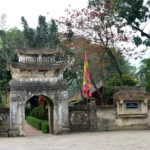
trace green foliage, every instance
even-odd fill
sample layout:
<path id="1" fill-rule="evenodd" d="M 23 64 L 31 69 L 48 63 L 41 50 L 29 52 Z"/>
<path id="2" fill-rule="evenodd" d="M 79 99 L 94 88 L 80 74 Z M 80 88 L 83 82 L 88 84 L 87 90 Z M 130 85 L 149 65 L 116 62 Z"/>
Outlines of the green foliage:
<path id="1" fill-rule="evenodd" d="M 134 25 L 139 26 L 139 21 L 138 23 L 139 19 L 141 22 L 145 22 L 148 17 L 149 16 L 146 16 L 147 11 L 148 13 L 148 9 L 145 5 L 144 7 L 143 1 L 144 2 L 143 0 L 135 0 L 137 1 L 133 0 L 116 0 L 118 15 L 119 17 L 127 19 L 126 20 L 128 25 L 129 24 L 130 24 L 134 23 Z"/>
<path id="2" fill-rule="evenodd" d="M 148 47 L 150 47 L 150 38 L 143 41 L 144 46 L 145 45 Z"/>
<path id="3" fill-rule="evenodd" d="M 0 51 L 1 55 L 0 56 L 0 87 L 2 88 L 6 87 L 7 84 L 11 77 L 10 73 L 6 70 L 7 61 L 9 60 L 11 54 L 10 50 L 11 50 L 9 46 L 7 45 L 7 41 L 4 31 L 0 31 L 0 42 L 1 40 L 0 44 L 1 42 L 0 48 L 1 46 Z"/>
<path id="4" fill-rule="evenodd" d="M 2 104 L 0 104 L 0 108 L 4 108 L 6 107 Z"/>
<path id="5" fill-rule="evenodd" d="M 43 120 L 45 121 L 43 121 L 34 117 L 30 116 L 27 116 L 26 119 L 29 124 L 35 128 L 39 130 L 42 130 L 42 133 L 49 133 L 49 125 L 48 121 Z"/>
<path id="6" fill-rule="evenodd" d="M 49 47 L 52 48 L 56 48 L 59 44 L 60 46 L 60 36 L 58 32 L 58 28 L 54 20 L 51 20 L 51 22 L 49 26 L 49 37 L 48 35 L 49 41 Z"/>
<path id="7" fill-rule="evenodd" d="M 135 86 L 137 83 L 136 79 L 132 77 L 130 76 L 132 75 L 127 74 L 123 74 L 123 85 L 126 86 Z M 121 86 L 120 83 L 119 79 L 118 74 L 114 74 L 114 75 L 108 82 L 107 80 L 107 85 L 110 86 Z"/>
<path id="8" fill-rule="evenodd" d="M 35 128 L 39 130 L 43 129 L 41 128 L 42 124 L 42 120 L 40 120 L 31 116 L 27 116 L 26 119 L 29 124 Z"/>
<path id="9" fill-rule="evenodd" d="M 35 117 L 36 117 L 36 108 L 35 108 L 31 111 L 30 116 Z"/>
<path id="10" fill-rule="evenodd" d="M 145 30 L 146 27 L 147 28 L 149 24 L 150 14 L 150 0 L 145 1 L 143 0 L 105 0 L 89 0 L 89 7 L 94 6 L 95 8 L 99 8 L 102 7 L 101 4 L 103 1 L 105 4 L 109 4 L 110 8 L 115 12 L 115 16 L 114 17 L 116 22 L 118 22 L 121 18 L 122 22 L 122 27 L 128 25 L 129 27 L 130 25 L 133 30 L 133 32 L 139 31 L 137 32 L 141 33 L 141 36 L 133 36 L 133 41 L 137 47 L 138 46 L 142 44 L 143 44 L 147 46 L 150 46 L 150 41 L 149 43 L 150 37 L 149 31 Z M 147 38 L 146 40 L 141 38 L 143 36 Z M 144 29 L 143 27 L 143 23 L 145 23 L 144 25 Z M 120 28 L 119 30 L 121 30 Z"/>
<path id="11" fill-rule="evenodd" d="M 49 125 L 48 121 L 43 121 L 42 124 L 42 133 L 49 133 Z"/>
<path id="12" fill-rule="evenodd" d="M 143 36 L 147 38 L 146 40 L 142 40 L 139 36 L 134 37 L 133 35 L 133 40 L 136 46 L 140 46 L 138 45 L 143 44 L 147 46 L 150 46 L 149 42 L 150 38 L 150 36 L 149 32 L 147 32 L 143 29 L 147 26 L 141 28 L 140 26 L 143 22 L 144 23 L 148 25 L 149 18 L 150 14 L 149 6 L 150 0 L 147 4 L 143 1 L 145 0 L 114 0 L 114 2 L 117 15 L 118 14 L 117 18 L 123 18 L 125 21 L 125 23 L 123 24 L 131 26 L 134 31 L 137 31 L 141 33 L 141 36 Z"/>
<path id="13" fill-rule="evenodd" d="M 105 87 L 105 103 L 109 105 L 112 105 L 113 103 L 114 87 L 112 86 L 109 86 Z"/>
<path id="14" fill-rule="evenodd" d="M 7 42 L 10 48 L 11 47 L 13 51 L 15 48 L 22 48 L 24 45 L 25 38 L 23 32 L 16 27 L 14 28 L 13 28 L 7 31 L 5 31 L 5 34 L 8 42 Z"/>
<path id="15" fill-rule="evenodd" d="M 136 46 L 138 46 L 142 44 L 142 39 L 138 36 L 133 36 L 133 39 Z"/>
<path id="16" fill-rule="evenodd" d="M 34 48 L 36 46 L 35 43 L 35 33 L 34 29 L 29 27 L 27 22 L 25 18 L 23 16 L 21 19 L 23 25 L 24 31 L 24 35 L 26 39 L 29 46 L 30 47 Z"/>
<path id="17" fill-rule="evenodd" d="M 138 73 L 140 80 L 140 85 L 142 86 L 146 86 L 147 91 L 150 92 L 150 58 L 146 59 L 145 59 L 141 61 L 141 65 Z"/>
<path id="18" fill-rule="evenodd" d="M 41 48 L 46 47 L 47 44 L 49 39 L 48 38 L 48 26 L 46 22 L 46 18 L 43 16 L 39 16 L 38 22 L 38 26 L 36 30 L 36 38 L 35 36 L 36 47 L 37 47 Z"/>
<path id="19" fill-rule="evenodd" d="M 27 22 L 25 18 L 23 16 L 21 19 L 23 25 L 24 31 L 24 35 L 27 41 L 28 46 L 32 48 L 48 48 L 48 47 L 52 48 L 56 48 L 60 43 L 60 39 L 57 26 L 54 20 L 50 20 L 52 21 L 49 23 L 46 22 L 46 18 L 45 17 L 40 15 L 38 19 L 38 25 L 35 31 L 34 29 L 29 27 Z"/>
<path id="20" fill-rule="evenodd" d="M 116 61 L 123 75 L 124 74 L 131 74 L 129 75 L 134 76 L 136 71 L 136 68 L 129 63 L 123 56 L 117 57 L 116 55 Z M 114 73 L 118 72 L 116 70 L 116 69 L 112 63 L 110 63 L 107 68 L 108 72 L 108 75 L 106 79 L 108 80 L 114 76 Z"/>
<path id="21" fill-rule="evenodd" d="M 0 51 L 1 55 L 0 56 L 0 88 L 3 89 L 7 86 L 10 79 L 11 79 L 11 75 L 9 71 L 7 71 L 7 62 L 11 60 L 16 61 L 17 61 L 17 58 L 14 52 L 14 49 L 20 47 L 22 47 L 23 46 L 24 36 L 22 32 L 21 30 L 20 32 L 20 30 L 16 28 L 13 28 L 7 31 L 1 30 L 0 31 Z"/>
<path id="22" fill-rule="evenodd" d="M 3 30 L 5 28 L 6 18 L 7 18 L 6 14 L 1 14 L 0 17 L 0 30 Z"/>
<path id="23" fill-rule="evenodd" d="M 27 115 L 28 117 L 31 112 L 31 109 L 26 107 L 25 108 L 25 118 Z"/>
<path id="24" fill-rule="evenodd" d="M 48 114 L 46 110 L 41 106 L 37 106 L 39 107 L 35 107 L 31 112 L 30 115 L 36 118 L 43 120 L 48 120 Z"/>

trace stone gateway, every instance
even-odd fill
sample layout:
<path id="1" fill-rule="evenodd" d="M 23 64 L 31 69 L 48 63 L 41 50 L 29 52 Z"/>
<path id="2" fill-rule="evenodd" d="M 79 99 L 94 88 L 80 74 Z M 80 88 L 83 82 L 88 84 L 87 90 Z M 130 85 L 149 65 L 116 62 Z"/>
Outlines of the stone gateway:
<path id="1" fill-rule="evenodd" d="M 56 134 L 60 134 L 69 130 L 68 109 L 68 103 L 67 101 L 68 97 L 67 84 L 63 78 L 63 70 L 65 66 L 63 62 L 56 62 L 55 57 L 57 50 L 45 49 L 32 49 L 24 48 L 22 49 L 15 49 L 16 53 L 19 59 L 19 62 L 8 62 L 8 70 L 10 70 L 12 75 L 12 79 L 10 82 L 10 93 L 9 97 L 10 115 L 10 128 L 12 136 L 25 136 L 24 126 L 25 118 L 25 107 L 26 103 L 31 97 L 36 96 L 44 96 L 48 104 L 48 113 L 50 125 L 50 129 L 51 133 Z"/>

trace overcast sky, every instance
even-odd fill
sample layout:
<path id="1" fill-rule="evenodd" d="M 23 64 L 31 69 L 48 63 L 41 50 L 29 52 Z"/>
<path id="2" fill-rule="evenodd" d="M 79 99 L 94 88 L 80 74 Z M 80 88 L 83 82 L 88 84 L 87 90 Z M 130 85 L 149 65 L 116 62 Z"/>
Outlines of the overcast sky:
<path id="1" fill-rule="evenodd" d="M 27 20 L 31 28 L 32 27 L 36 27 L 37 25 L 37 19 L 39 15 L 43 15 L 46 16 L 48 22 L 51 18 L 57 18 L 65 14 L 64 10 L 69 7 L 69 3 L 73 9 L 78 9 L 83 8 L 88 5 L 88 0 L 1 0 L 0 3 L 0 14 L 1 14 L 5 13 L 7 16 L 6 28 L 9 29 L 16 26 L 21 29 L 22 29 L 21 20 L 21 16 L 24 16 Z"/>
<path id="2" fill-rule="evenodd" d="M 48 22 L 49 21 L 53 18 L 57 19 L 65 14 L 65 11 L 64 11 L 67 7 L 68 9 L 70 4 L 73 10 L 74 9 L 80 9 L 86 7 L 88 3 L 88 0 L 1 0 L 0 3 L 0 15 L 5 13 L 7 16 L 6 29 L 9 29 L 15 27 L 15 26 L 19 28 L 20 29 L 22 29 L 21 18 L 21 16 L 24 16 L 27 20 L 29 24 L 29 26 L 35 28 L 37 25 L 37 20 L 39 15 L 43 15 L 46 16 Z M 139 66 L 140 59 L 135 60 L 133 59 L 128 60 L 134 65 Z M 143 56 L 146 58 L 150 58 L 150 52 L 147 52 L 146 55 Z M 137 49 L 143 49 L 141 48 L 143 47 L 139 48 Z"/>

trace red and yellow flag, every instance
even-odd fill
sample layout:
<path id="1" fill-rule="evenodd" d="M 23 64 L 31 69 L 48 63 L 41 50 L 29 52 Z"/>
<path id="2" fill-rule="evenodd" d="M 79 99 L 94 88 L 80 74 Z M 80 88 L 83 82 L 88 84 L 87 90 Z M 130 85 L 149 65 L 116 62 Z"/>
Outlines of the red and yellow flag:
<path id="1" fill-rule="evenodd" d="M 91 97 L 92 94 L 91 89 L 90 78 L 90 74 L 88 66 L 88 61 L 87 56 L 85 51 L 85 53 L 84 67 L 83 82 L 82 93 L 84 97 Z"/>

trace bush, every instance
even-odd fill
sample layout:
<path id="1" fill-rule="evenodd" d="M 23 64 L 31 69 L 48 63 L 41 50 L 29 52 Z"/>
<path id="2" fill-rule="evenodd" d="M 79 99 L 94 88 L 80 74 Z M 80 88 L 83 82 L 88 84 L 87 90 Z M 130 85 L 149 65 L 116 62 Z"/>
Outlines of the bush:
<path id="1" fill-rule="evenodd" d="M 43 129 L 41 128 L 42 126 L 42 120 L 40 120 L 31 116 L 27 116 L 26 119 L 29 124 L 35 128 L 39 130 Z"/>
<path id="2" fill-rule="evenodd" d="M 43 121 L 42 124 L 42 133 L 49 133 L 49 125 L 48 121 Z"/>
<path id="3" fill-rule="evenodd" d="M 36 115 L 36 109 L 35 108 L 31 111 L 30 116 L 35 117 Z"/>
<path id="4" fill-rule="evenodd" d="M 2 104 L 0 104 L 0 108 L 4 108 L 6 107 Z"/>
<path id="5" fill-rule="evenodd" d="M 31 111 L 30 115 L 36 118 L 43 120 L 48 120 L 48 114 L 46 110 L 41 106 L 35 108 Z"/>
<path id="6" fill-rule="evenodd" d="M 36 111 L 37 116 L 35 116 L 39 119 L 44 120 L 47 119 L 45 117 L 47 113 L 45 109 L 41 106 L 40 105 L 37 109 L 37 113 Z"/>

